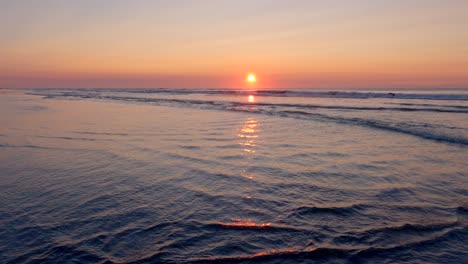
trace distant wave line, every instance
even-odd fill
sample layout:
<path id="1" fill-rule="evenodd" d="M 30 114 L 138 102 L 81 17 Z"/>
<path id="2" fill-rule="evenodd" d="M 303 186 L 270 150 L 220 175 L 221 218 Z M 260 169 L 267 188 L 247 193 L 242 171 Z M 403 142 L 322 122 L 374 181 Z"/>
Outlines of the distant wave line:
<path id="1" fill-rule="evenodd" d="M 182 99 L 152 98 L 119 97 L 119 96 L 100 95 L 92 96 L 88 94 L 84 95 L 75 93 L 63 93 L 65 94 L 46 95 L 45 98 L 75 98 L 88 99 L 109 100 L 130 102 L 143 103 L 155 103 L 167 106 L 173 106 L 176 102 L 178 106 L 187 107 L 193 107 L 203 109 L 217 110 L 237 112 L 243 112 L 293 118 L 306 119 L 312 118 L 316 121 L 323 121 L 327 122 L 332 121 L 339 124 L 356 125 L 371 128 L 401 133 L 439 142 L 462 145 L 468 145 L 468 138 L 457 137 L 426 131 L 414 130 L 417 126 L 406 123 L 390 123 L 371 119 L 338 117 L 317 113 L 305 112 L 296 108 L 316 108 L 335 109 L 358 110 L 367 109 L 363 107 L 320 106 L 310 105 L 282 104 L 277 104 L 259 103 L 255 104 L 239 102 L 223 101 L 190 100 Z M 297 109 L 276 110 L 274 107 L 295 108 Z M 455 113 L 467 113 L 467 111 L 457 109 Z M 378 111 L 386 108 L 371 108 L 372 111 Z M 433 112 L 442 111 L 444 109 L 432 109 Z M 418 109 L 415 111 L 427 111 L 427 109 Z M 400 108 L 392 108 L 396 111 L 401 111 Z"/>
<path id="2" fill-rule="evenodd" d="M 468 94 L 463 93 L 453 94 L 421 93 L 377 92 L 347 91 L 331 91 L 289 90 L 247 90 L 225 89 L 172 89 L 160 88 L 158 89 L 86 89 L 60 90 L 61 91 L 76 91 L 96 93 L 108 92 L 117 93 L 131 93 L 154 94 L 170 94 L 177 95 L 194 94 L 217 95 L 240 95 L 238 96 L 254 95 L 274 97 L 306 97 L 329 98 L 367 99 L 379 99 L 383 98 L 392 99 L 412 99 L 435 100 L 449 100 L 468 101 Z M 48 91 L 57 92 L 57 90 L 49 89 L 42 90 L 37 88 L 36 92 L 41 93 Z"/>

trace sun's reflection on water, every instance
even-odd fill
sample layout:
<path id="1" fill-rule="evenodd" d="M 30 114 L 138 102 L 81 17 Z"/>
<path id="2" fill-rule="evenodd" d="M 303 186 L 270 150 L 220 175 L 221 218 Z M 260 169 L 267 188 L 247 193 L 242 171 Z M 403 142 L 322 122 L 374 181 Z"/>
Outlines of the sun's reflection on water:
<path id="1" fill-rule="evenodd" d="M 254 179 L 254 176 L 248 172 L 248 168 L 252 165 L 252 159 L 256 155 L 257 142 L 256 142 L 259 137 L 259 130 L 258 128 L 259 124 L 255 118 L 250 117 L 245 121 L 243 125 L 239 130 L 238 137 L 240 140 L 238 144 L 242 147 L 242 154 L 243 158 L 242 165 L 243 169 L 241 175 L 246 178 L 250 179 Z"/>
<path id="2" fill-rule="evenodd" d="M 242 151 L 241 172 L 241 176 L 252 181 L 252 182 L 244 187 L 245 191 L 243 196 L 248 202 L 255 198 L 255 188 L 257 179 L 250 169 L 255 165 L 255 161 L 258 156 L 257 150 L 258 148 L 258 142 L 260 135 L 259 123 L 256 118 L 250 117 L 244 121 L 242 126 L 237 130 L 239 131 L 237 135 Z M 223 226 L 230 228 L 251 229 L 261 229 L 270 228 L 272 224 L 271 222 L 257 221 L 250 219 L 251 215 L 245 214 L 247 215 L 239 215 L 239 217 L 228 223 L 223 223 Z M 249 102 L 252 102 L 250 96 L 249 97 Z M 259 209 L 253 208 L 251 209 L 257 210 Z"/>
<path id="3" fill-rule="evenodd" d="M 239 144 L 243 147 L 243 151 L 247 153 L 255 153 L 255 149 L 256 143 L 255 141 L 258 137 L 257 125 L 258 125 L 256 120 L 252 118 L 248 118 L 245 122 L 238 135 L 239 138 L 243 139 Z"/>
<path id="4" fill-rule="evenodd" d="M 272 227 L 272 223 L 268 222 L 255 222 L 251 219 L 243 219 L 237 218 L 239 219 L 231 219 L 234 221 L 225 223 L 220 223 L 222 226 L 230 228 L 253 229 L 264 229 Z"/>

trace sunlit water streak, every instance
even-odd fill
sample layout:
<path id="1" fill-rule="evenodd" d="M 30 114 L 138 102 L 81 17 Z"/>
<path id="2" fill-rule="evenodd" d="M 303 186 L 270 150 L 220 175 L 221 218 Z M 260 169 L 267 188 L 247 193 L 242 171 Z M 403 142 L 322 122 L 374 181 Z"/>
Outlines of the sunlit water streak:
<path id="1" fill-rule="evenodd" d="M 269 91 L 157 90 L 38 90 L 30 92 L 41 96 L 9 93 L 0 95 L 0 226 L 0 263 L 61 262 L 102 263 L 108 262 L 195 263 L 255 262 L 276 263 L 369 262 L 463 263 L 468 256 L 467 241 L 468 148 L 467 99 L 462 91 L 448 93 L 408 92 L 404 94 L 296 91 Z"/>

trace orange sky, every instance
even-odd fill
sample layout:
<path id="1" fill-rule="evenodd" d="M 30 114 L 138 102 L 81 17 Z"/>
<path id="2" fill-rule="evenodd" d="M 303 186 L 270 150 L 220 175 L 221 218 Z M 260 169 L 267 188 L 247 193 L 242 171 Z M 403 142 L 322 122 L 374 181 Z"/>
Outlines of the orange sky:
<path id="1" fill-rule="evenodd" d="M 468 87 L 468 36 L 465 32 L 468 27 L 468 1 L 363 1 L 245 1 L 126 1 L 122 0 L 110 1 L 32 1 L 21 0 L 0 2 L 0 30 L 2 37 L 0 44 L 0 87 L 8 88 L 21 87 L 117 87 L 121 88 L 178 87 L 188 88 L 245 87 L 245 74 L 255 72 L 258 78 L 257 88 L 322 88 L 441 87 Z"/>

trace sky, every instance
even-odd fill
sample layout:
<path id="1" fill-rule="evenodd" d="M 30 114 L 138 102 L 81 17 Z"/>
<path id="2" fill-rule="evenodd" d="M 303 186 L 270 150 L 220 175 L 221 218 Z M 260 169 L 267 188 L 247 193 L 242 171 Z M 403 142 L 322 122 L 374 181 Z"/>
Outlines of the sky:
<path id="1" fill-rule="evenodd" d="M 235 0 L 168 0 L 164 1 L 152 0 L 82 0 L 78 1 L 58 0 L 0 0 L 0 88 L 239 88 L 246 87 L 245 77 L 249 72 L 257 75 L 256 88 L 468 88 L 468 0 L 351 0 Z"/>

